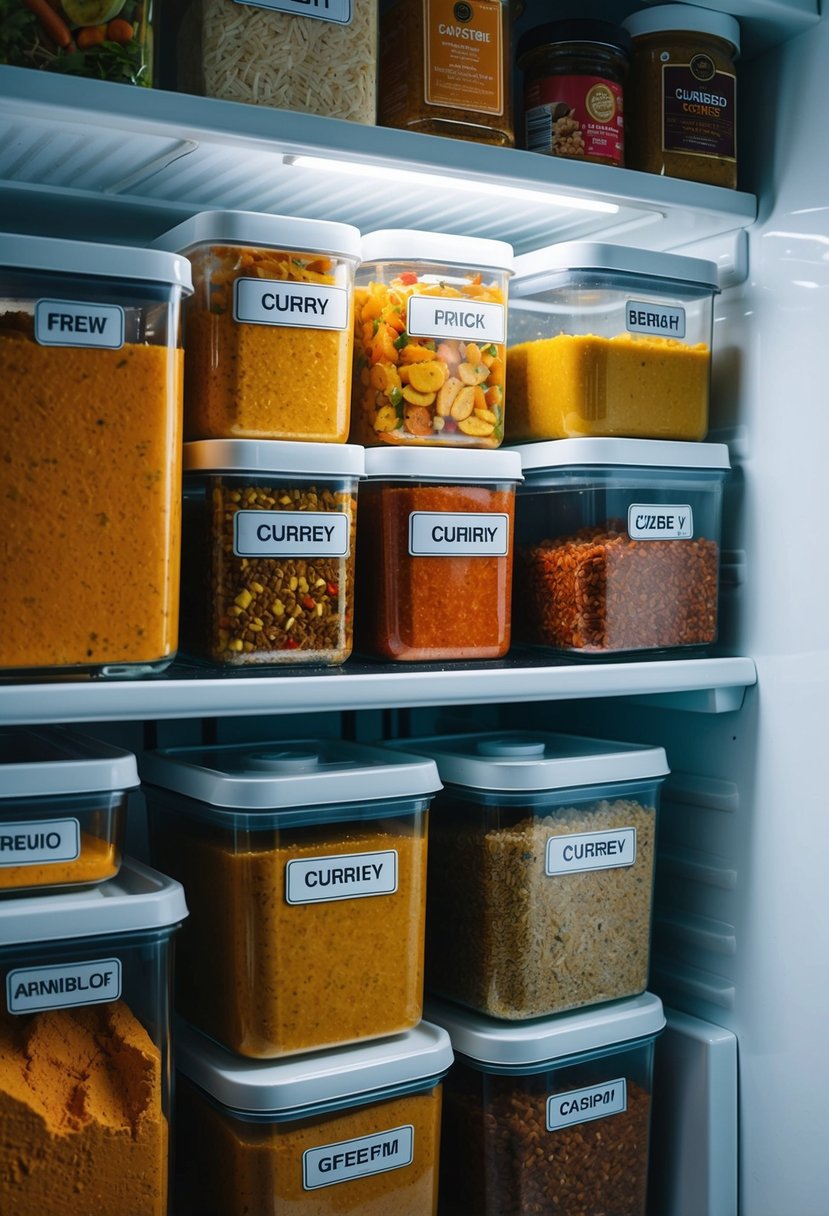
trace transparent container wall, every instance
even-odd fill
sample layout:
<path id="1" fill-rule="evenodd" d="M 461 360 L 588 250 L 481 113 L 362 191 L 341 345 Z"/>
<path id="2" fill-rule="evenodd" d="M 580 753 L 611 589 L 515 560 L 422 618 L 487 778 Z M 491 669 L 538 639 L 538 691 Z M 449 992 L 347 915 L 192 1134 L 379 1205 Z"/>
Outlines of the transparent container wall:
<path id="1" fill-rule="evenodd" d="M 182 646 L 190 655 L 223 666 L 265 665 L 306 663 L 337 664 L 351 654 L 354 610 L 354 576 L 357 480 L 304 480 L 289 473 L 188 474 L 184 477 L 184 516 Z M 298 528 L 314 527 L 314 540 L 297 542 Z M 309 554 L 309 546 L 318 550 L 317 555 L 293 557 L 299 547 Z"/>
<path id="2" fill-rule="evenodd" d="M 408 1030 L 420 1020 L 422 1005 L 426 862 L 426 799 L 291 812 L 211 815 L 199 818 L 200 803 L 147 786 L 152 856 L 157 867 L 183 883 L 190 913 L 180 947 L 176 1008 L 189 1022 L 239 1055 L 264 1060 Z"/>
<path id="3" fill-rule="evenodd" d="M 302 251 L 205 242 L 185 252 L 192 265 L 194 292 L 186 304 L 185 439 L 234 438 L 344 442 L 349 430 L 352 350 L 352 314 L 353 260 L 320 251 Z M 220 0 L 222 7 L 268 19 L 275 14 Z M 298 299 L 291 296 L 290 285 L 299 284 Z"/>
<path id="4" fill-rule="evenodd" d="M 549 276 L 539 288 L 514 284 L 510 303 L 508 356 L 510 408 L 506 435 L 513 442 L 584 436 L 611 436 L 692 440 L 703 440 L 708 430 L 710 392 L 713 290 L 709 288 L 607 271 L 573 271 L 563 276 Z"/>
<path id="5" fill-rule="evenodd" d="M 508 651 L 511 633 L 512 538 L 515 497 L 515 483 L 469 484 L 440 484 L 413 481 L 368 482 L 361 491 L 358 580 L 360 591 L 357 619 L 357 646 L 365 652 L 393 660 L 422 660 L 498 658 Z M 451 529 L 490 529 L 488 536 L 474 541 L 432 541 L 432 518 L 447 514 L 437 525 L 445 538 Z M 413 546 L 423 555 L 412 555 Z"/>
<path id="6" fill-rule="evenodd" d="M 267 1117 L 249 1118 L 221 1107 L 179 1073 L 176 1095 L 177 1161 L 176 1210 L 183 1216 L 246 1216 L 249 1212 L 270 1216 L 292 1216 L 299 1212 L 322 1216 L 433 1216 L 437 1202 L 437 1182 L 442 1086 L 430 1081 L 402 1095 L 353 1105 L 284 1122 L 274 1122 Z M 379 1151 L 373 1163 L 348 1166 L 334 1155 L 361 1148 Z"/>
<path id="7" fill-rule="evenodd" d="M 440 1184 L 441 1216 L 504 1216 L 532 1216 L 537 1213 L 553 1216 L 645 1216 L 650 1126 L 654 1039 L 548 1065 L 536 1071 L 497 1073 L 458 1058 L 445 1083 Z"/>
<path id="8" fill-rule="evenodd" d="M 716 641 L 718 625 L 718 589 L 723 471 L 648 469 L 564 469 L 528 479 L 519 490 L 514 588 L 516 640 L 585 656 L 709 647 Z"/>
<path id="9" fill-rule="evenodd" d="M 127 793 L 104 791 L 51 797 L 0 799 L 0 895 L 33 891 L 39 892 L 95 884 L 117 876 L 121 864 L 123 835 L 125 830 Z"/>
<path id="10" fill-rule="evenodd" d="M 151 0 L 55 0 L 52 4 L 47 1 L 36 3 L 15 3 L 4 11 L 0 34 L 0 63 L 139 86 L 151 86 L 156 83 L 154 56 L 154 36 L 158 4 Z"/>
<path id="11" fill-rule="evenodd" d="M 397 260 L 365 263 L 357 271 L 351 440 L 364 445 L 403 444 L 497 448 L 504 437 L 506 312 L 508 280 L 507 272 L 456 265 Z"/>
<path id="12" fill-rule="evenodd" d="M 437 795 L 431 828 L 427 903 L 426 990 L 505 1021 L 533 1018 L 644 992 L 649 967 L 656 817 L 661 782 L 651 782 L 517 795 L 447 789 Z"/>
<path id="13" fill-rule="evenodd" d="M 0 269 L 0 376 L 8 403 L 4 418 L 5 461 L 0 466 L 0 497 L 9 505 L 4 526 L 4 594 L 0 608 L 0 671 L 12 676 L 63 669 L 66 674 L 141 674 L 163 669 L 174 655 L 178 640 L 182 357 L 179 345 L 180 287 Z M 90 345 L 94 340 L 112 341 L 112 346 Z"/>
<path id="14" fill-rule="evenodd" d="M 0 1091 L 4 1133 L 0 1156 L 0 1207 L 5 1212 L 53 1212 L 56 1186 L 67 1196 L 96 1196 L 95 1209 L 120 1216 L 167 1216 L 170 1067 L 169 993 L 172 974 L 171 929 L 136 933 L 5 947 L 0 952 L 0 983 L 6 1012 L 0 1018 L 0 1054 L 4 1060 Z"/>

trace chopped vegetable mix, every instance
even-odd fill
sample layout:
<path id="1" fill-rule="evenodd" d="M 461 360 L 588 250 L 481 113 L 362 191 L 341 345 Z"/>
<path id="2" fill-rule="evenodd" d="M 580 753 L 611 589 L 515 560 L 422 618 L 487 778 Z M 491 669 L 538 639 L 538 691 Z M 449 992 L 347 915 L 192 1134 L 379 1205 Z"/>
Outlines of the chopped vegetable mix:
<path id="1" fill-rule="evenodd" d="M 150 87 L 153 73 L 152 0 L 53 0 L 0 0 L 0 64 L 33 68 Z"/>

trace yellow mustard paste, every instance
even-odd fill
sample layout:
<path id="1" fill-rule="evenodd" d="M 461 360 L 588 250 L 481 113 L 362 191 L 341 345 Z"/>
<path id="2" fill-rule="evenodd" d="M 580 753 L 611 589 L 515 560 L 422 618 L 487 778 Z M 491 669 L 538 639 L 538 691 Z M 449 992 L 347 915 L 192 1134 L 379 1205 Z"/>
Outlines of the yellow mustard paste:
<path id="1" fill-rule="evenodd" d="M 120 850 L 116 842 L 82 832 L 80 838 L 80 854 L 76 859 L 57 862 L 44 862 L 0 867 L 0 891 L 17 891 L 32 888 L 82 885 L 101 882 L 115 876 L 120 868 Z"/>

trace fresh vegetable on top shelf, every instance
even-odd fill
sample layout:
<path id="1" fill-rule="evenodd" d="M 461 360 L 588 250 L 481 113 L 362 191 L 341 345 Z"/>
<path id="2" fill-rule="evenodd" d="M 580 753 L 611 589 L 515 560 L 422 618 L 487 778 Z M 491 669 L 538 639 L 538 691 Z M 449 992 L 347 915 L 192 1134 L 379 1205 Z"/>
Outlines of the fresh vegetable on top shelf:
<path id="1" fill-rule="evenodd" d="M 144 86 L 153 84 L 152 0 L 0 0 L 0 64 L 38 69 Z"/>

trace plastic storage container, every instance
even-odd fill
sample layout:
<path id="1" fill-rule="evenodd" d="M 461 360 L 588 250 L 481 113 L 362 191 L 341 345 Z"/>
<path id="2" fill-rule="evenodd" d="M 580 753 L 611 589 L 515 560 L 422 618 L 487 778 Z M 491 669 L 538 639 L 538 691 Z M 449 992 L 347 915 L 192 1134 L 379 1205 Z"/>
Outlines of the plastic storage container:
<path id="1" fill-rule="evenodd" d="M 367 483 L 361 492 L 358 576 L 360 600 L 357 616 L 357 645 L 361 650 L 393 660 L 422 660 L 496 658 L 505 654 L 510 644 L 513 534 L 515 487 L 521 477 L 519 457 L 509 452 L 371 450 L 366 452 Z"/>
<path id="2" fill-rule="evenodd" d="M 703 440 L 708 430 L 710 389 L 713 297 L 719 291 L 716 265 L 708 261 L 596 243 L 564 243 L 527 258 L 527 269 L 512 284 L 509 321 L 511 345 L 508 352 L 510 403 L 507 436 L 510 441 L 541 440 L 593 435 L 688 440 Z"/>
<path id="3" fill-rule="evenodd" d="M 140 784 L 134 754 L 58 727 L 32 729 L 0 728 L 0 894 L 94 884 L 115 877 L 120 867 L 128 791 Z"/>
<path id="4" fill-rule="evenodd" d="M 162 252 L 14 235 L 0 235 L 0 380 L 4 388 L 4 460 L 0 466 L 0 497 L 8 506 L 0 549 L 4 592 L 0 606 L 0 673 L 27 676 L 59 667 L 66 675 L 143 673 L 164 669 L 177 647 L 180 531 L 181 401 L 180 299 L 191 285 L 187 261 Z"/>
<path id="5" fill-rule="evenodd" d="M 172 971 L 172 935 L 187 913 L 181 885 L 127 860 L 117 878 L 92 890 L 0 900 L 0 1127 L 0 1209 L 5 1213 L 95 1212 L 101 1216 L 167 1216 L 170 1062 L 169 990 Z"/>
<path id="6" fill-rule="evenodd" d="M 0 63 L 112 81 L 116 83 L 149 86 L 156 82 L 153 49 L 158 4 L 150 0 L 44 0 L 26 0 L 5 8 L 0 29 Z"/>
<path id="7" fill-rule="evenodd" d="M 362 263 L 356 279 L 352 439 L 367 445 L 387 444 L 446 445 L 493 448 L 499 445 L 504 435 L 507 290 L 513 266 L 513 248 L 505 242 L 434 233 L 400 230 L 381 230 L 365 235 L 362 245 Z"/>
<path id="8" fill-rule="evenodd" d="M 343 662 L 351 652 L 354 603 L 354 567 L 357 487 L 364 468 L 362 447 L 245 440 L 206 440 L 185 444 L 182 648 L 192 655 L 222 665 Z"/>
<path id="9" fill-rule="evenodd" d="M 310 1216 L 386 1216 L 432 1216 L 436 1209 L 442 1078 L 453 1061 L 447 1033 L 422 1021 L 415 1029 L 382 1041 L 323 1052 L 273 1064 L 255 1064 L 235 1058 L 186 1027 L 177 1036 L 177 1155 L 182 1167 L 177 1210 L 184 1216 L 240 1216 L 251 1212 L 282 1216 L 299 1211 Z"/>
<path id="10" fill-rule="evenodd" d="M 192 913 L 182 943 L 176 1008 L 191 1023 L 239 1055 L 262 1059 L 324 1048 L 411 1029 L 421 1017 L 426 855 L 426 814 L 431 797 L 440 785 L 433 762 L 346 743 L 313 741 L 175 749 L 147 753 L 142 761 L 154 861 L 184 883 Z"/>
<path id="11" fill-rule="evenodd" d="M 344 442 L 348 434 L 353 337 L 352 322 L 353 277 L 360 253 L 359 230 L 348 225 L 305 219 L 231 211 L 201 212 L 158 238 L 155 245 L 186 254 L 193 266 L 194 294 L 186 311 L 185 439 L 234 438 Z"/>
<path id="12" fill-rule="evenodd" d="M 445 1085 L 440 1184 L 442 1216 L 468 1216 L 472 1213 L 560 1216 L 645 1216 L 648 1168 L 654 1043 L 666 1023 L 659 998 L 647 993 L 632 999 L 521 1026 L 509 1025 L 443 1004 L 429 1005 L 429 1017 L 449 1031 L 456 1060 Z"/>
<path id="13" fill-rule="evenodd" d="M 708 647 L 717 640 L 722 489 L 730 467 L 726 445 L 601 438 L 582 438 L 519 446 L 525 478 L 517 511 L 515 581 L 516 639 L 529 643 L 588 656 Z"/>
<path id="14" fill-rule="evenodd" d="M 545 733 L 504 732 L 406 739 L 406 749 L 435 759 L 445 790 L 436 800 L 430 831 L 426 966 L 427 990 L 506 1021 L 533 1018 L 640 993 L 646 988 L 649 960 L 656 820 L 661 785 L 668 771 L 664 749 Z"/>

